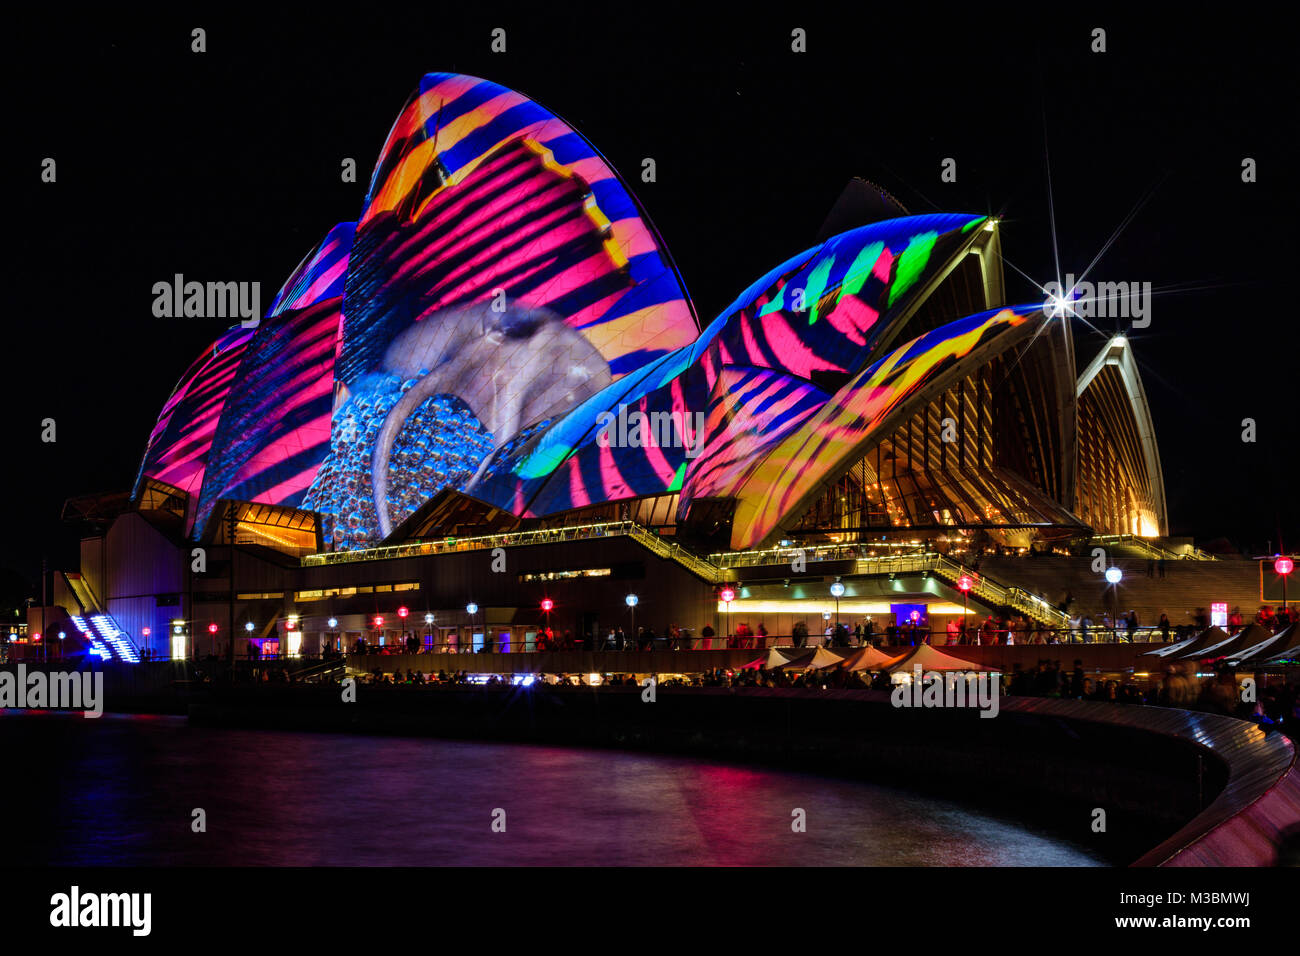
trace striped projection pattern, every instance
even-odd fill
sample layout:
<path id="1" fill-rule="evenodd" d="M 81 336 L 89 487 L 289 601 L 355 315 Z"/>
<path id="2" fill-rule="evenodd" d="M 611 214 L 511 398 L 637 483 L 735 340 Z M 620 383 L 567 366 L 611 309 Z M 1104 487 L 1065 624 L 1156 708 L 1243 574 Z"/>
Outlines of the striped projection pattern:
<path id="1" fill-rule="evenodd" d="M 646 497 L 673 502 L 679 522 L 704 501 L 734 502 L 733 545 L 746 548 L 770 537 L 852 454 L 905 413 L 917 396 L 1036 325 L 1033 309 L 1007 309 L 949 321 L 969 308 L 909 326 L 923 299 L 972 247 L 987 217 L 967 215 L 896 216 L 840 233 L 780 264 L 747 288 L 703 330 L 665 247 L 628 189 L 597 151 L 569 125 L 525 96 L 490 82 L 454 74 L 429 74 L 406 104 L 383 145 L 357 222 L 337 224 L 291 274 L 257 329 L 231 329 L 184 374 L 151 435 L 136 488 L 151 477 L 189 493 L 191 529 L 199 534 L 223 498 L 315 512 L 329 550 L 371 547 L 388 537 L 436 494 L 450 488 L 526 520 Z"/>
<path id="2" fill-rule="evenodd" d="M 973 229 L 984 217 L 937 215 L 893 219 L 845 232 L 789 260 L 752 285 L 694 342 L 619 380 L 529 439 L 498 451 L 466 493 L 523 517 L 538 517 L 597 503 L 681 491 L 679 517 L 683 519 L 693 498 L 712 497 L 729 458 L 753 461 L 782 439 L 846 380 L 871 361 L 880 335 L 923 282 L 964 249 Z M 599 424 L 610 416 L 625 420 L 637 412 L 658 423 L 686 421 L 700 426 L 696 448 L 663 425 L 654 429 L 658 442 L 610 448 Z"/>
<path id="3" fill-rule="evenodd" d="M 217 501 L 227 498 L 318 510 L 331 547 L 370 545 L 440 487 L 464 487 L 494 449 L 521 436 L 520 414 L 560 409 L 695 339 L 699 329 L 688 297 L 661 241 L 624 184 L 591 145 L 562 120 L 522 95 L 490 82 L 451 73 L 424 76 L 383 145 L 358 222 L 339 224 L 309 253 L 275 297 L 260 328 L 231 330 L 187 371 L 166 404 L 148 444 L 135 490 L 150 476 L 190 494 L 190 526 L 199 533 Z M 459 395 L 447 375 L 430 375 L 468 349 L 471 338 L 483 344 L 477 366 L 463 369 L 456 381 L 486 380 L 499 386 L 491 397 Z M 386 463 L 378 484 L 396 492 L 377 509 L 372 468 L 377 458 Z M 415 369 L 391 353 L 400 345 L 424 361 Z M 511 373 L 545 364 L 548 373 L 531 382 Z M 501 312 L 468 320 L 466 309 L 490 305 Z M 493 362 L 493 352 L 514 356 L 515 365 Z M 424 330 L 455 325 L 454 336 Z M 412 434 L 438 425 L 442 436 Z M 538 361 L 518 360 L 527 345 Z M 406 421 L 387 421 L 390 411 L 409 416 Z M 517 348 L 493 350 L 501 340 Z"/>

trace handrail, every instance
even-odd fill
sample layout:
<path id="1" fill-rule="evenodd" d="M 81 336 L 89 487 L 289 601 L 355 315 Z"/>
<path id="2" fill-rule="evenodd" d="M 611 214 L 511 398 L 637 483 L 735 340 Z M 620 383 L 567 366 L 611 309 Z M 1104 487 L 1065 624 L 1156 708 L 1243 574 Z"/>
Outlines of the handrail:
<path id="1" fill-rule="evenodd" d="M 682 548 L 678 543 L 669 544 L 661 538 L 636 523 L 629 522 L 628 535 L 661 556 L 676 561 L 711 583 L 720 583 L 731 578 L 724 569 Z"/>
<path id="2" fill-rule="evenodd" d="M 713 563 L 729 568 L 791 562 L 800 558 L 805 561 L 853 560 L 855 574 L 906 573 L 925 571 L 936 571 L 951 584 L 956 584 L 967 571 L 967 566 L 936 552 L 923 552 L 901 555 L 861 556 L 859 543 L 805 548 L 788 547 L 756 551 L 709 555 Z M 1020 587 L 1004 585 L 982 574 L 973 574 L 971 593 L 979 599 L 1001 606 L 1013 607 L 1038 621 L 1057 627 L 1066 626 L 1069 621 L 1068 615 L 1045 600 Z"/>
<path id="3" fill-rule="evenodd" d="M 711 583 L 720 583 L 728 578 L 726 571 L 675 544 L 670 544 L 634 521 L 626 520 L 461 538 L 449 538 L 425 542 L 414 542 L 375 548 L 313 554 L 302 557 L 302 566 L 318 566 L 491 549 L 499 547 L 516 547 L 617 536 L 629 536 L 662 557 L 674 560 Z"/>
<path id="4" fill-rule="evenodd" d="M 294 672 L 293 677 L 295 681 L 309 681 L 327 677 L 336 671 L 346 670 L 347 664 L 346 657 L 341 655 L 337 657 L 324 658 Z"/>
<path id="5" fill-rule="evenodd" d="M 653 637 L 653 647 L 649 636 L 625 634 L 621 644 L 605 635 L 593 644 L 575 639 L 572 646 L 543 646 L 535 640 L 486 641 L 478 648 L 446 638 L 419 644 L 414 652 L 401 643 L 368 644 L 363 652 L 353 647 L 345 652 L 346 658 L 369 657 L 392 657 L 473 658 L 482 655 L 561 655 L 567 653 L 595 653 L 744 650 L 763 652 L 774 648 L 812 650 L 823 645 L 832 650 L 850 652 L 866 646 L 867 640 L 849 631 L 846 644 L 835 645 L 823 634 L 806 634 L 799 645 L 792 634 L 738 634 L 703 637 L 691 629 L 676 637 L 660 634 Z M 1014 631 L 1004 623 L 994 628 L 996 643 L 982 646 L 1008 646 L 1008 635 L 1014 639 L 1014 646 L 1117 644 L 1154 647 L 1175 645 L 1181 638 L 1171 631 L 1169 642 L 1163 641 L 1158 627 L 1141 626 L 1130 635 L 1126 629 L 1097 624 L 1088 628 L 1040 626 L 1029 630 Z M 937 639 L 950 637 L 945 630 L 917 629 L 913 635 L 899 630 L 891 643 L 885 629 L 875 631 L 871 643 L 880 648 L 907 648 L 923 641 L 937 647 L 979 647 L 984 641 L 980 627 L 973 624 L 967 631 L 967 641 L 939 643 Z M 1043 638 L 1041 645 L 1034 640 L 1035 634 Z M 264 662 L 279 658 L 263 658 Z"/>
<path id="6" fill-rule="evenodd" d="M 1193 546 L 1187 554 L 1181 554 L 1130 533 L 1123 534 L 1097 535 L 1092 538 L 1089 543 L 1120 545 L 1131 545 L 1155 558 L 1178 560 L 1218 561 L 1215 556 Z"/>
<path id="7" fill-rule="evenodd" d="M 721 568 L 730 568 L 782 564 L 789 564 L 799 557 L 805 561 L 870 560 L 860 556 L 860 549 L 864 546 L 857 544 L 833 544 L 803 547 L 793 546 L 750 551 L 713 553 L 708 556 L 708 561 Z M 918 551 L 905 555 L 884 555 L 875 557 L 886 560 L 896 558 L 917 556 Z M 925 555 L 931 552 L 918 552 Z"/>
<path id="8" fill-rule="evenodd" d="M 990 598 L 1002 605 L 1012 607 L 1039 621 L 1059 627 L 1069 624 L 1068 614 L 1053 606 L 1045 600 L 1017 586 L 1006 586 L 982 574 L 974 574 L 972 591 L 982 598 Z M 935 569 L 954 585 L 966 571 L 964 566 L 943 555 L 934 555 Z"/>
<path id="9" fill-rule="evenodd" d="M 116 631 L 115 637 L 123 641 L 134 654 L 137 661 L 143 660 L 142 648 L 127 631 L 117 625 L 106 605 L 101 604 L 83 575 L 78 573 L 61 572 L 65 582 L 79 604 L 85 618 L 92 621 L 91 627 L 95 628 L 93 621 L 94 615 L 103 615 L 108 617 Z M 109 650 L 115 659 L 119 656 L 119 650 L 110 644 Z M 107 639 L 104 635 L 97 636 Z"/>
<path id="10" fill-rule="evenodd" d="M 303 566 L 317 566 L 439 554 L 504 547 L 513 547 L 573 540 L 582 540 L 628 533 L 626 527 L 635 524 L 630 521 L 598 523 L 460 538 L 453 537 L 424 542 L 419 541 L 373 548 L 311 554 L 301 558 Z"/>

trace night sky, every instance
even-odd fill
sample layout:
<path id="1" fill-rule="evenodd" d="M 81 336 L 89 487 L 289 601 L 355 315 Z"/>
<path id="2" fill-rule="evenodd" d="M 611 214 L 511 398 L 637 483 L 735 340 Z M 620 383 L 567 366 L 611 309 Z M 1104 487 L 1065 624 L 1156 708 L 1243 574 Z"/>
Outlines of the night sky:
<path id="1" fill-rule="evenodd" d="M 1147 199 L 1089 278 L 1149 282 L 1158 290 L 1150 328 L 1133 334 L 1164 463 L 1171 532 L 1206 540 L 1225 535 L 1241 548 L 1296 547 L 1296 324 L 1291 289 L 1296 267 L 1296 78 L 1288 31 L 1261 21 L 1181 8 L 1175 20 L 1134 23 L 1112 14 L 1084 13 L 1037 19 L 946 17 L 927 5 L 911 20 L 894 20 L 864 5 L 854 15 L 808 17 L 802 3 L 743 22 L 708 22 L 655 5 L 628 5 L 625 19 L 609 20 L 610 6 L 515 15 L 498 4 L 465 4 L 463 18 L 433 4 L 414 14 L 376 13 L 365 5 L 286 20 L 185 13 L 132 22 L 54 12 L 14 24 L 8 44 L 15 63 L 7 108 L 18 218 L 12 225 L 5 346 L 8 503 L 0 562 L 36 581 L 42 550 L 54 566 L 75 567 L 76 533 L 58 520 L 67 496 L 130 488 L 156 416 L 182 371 L 222 330 L 222 320 L 154 318 L 152 285 L 180 273 L 200 280 L 261 281 L 264 308 L 298 262 L 334 223 L 357 218 L 371 167 L 393 120 L 425 71 L 458 71 L 491 79 L 529 95 L 574 125 L 622 172 L 660 230 L 705 323 L 764 271 L 812 244 L 823 218 L 852 175 L 888 188 L 912 211 L 1000 213 L 1005 258 L 1041 283 L 1054 276 L 1045 149 L 1048 145 L 1062 272 L 1080 273 L 1137 205 Z M 1041 301 L 1031 283 L 1007 267 L 1009 300 Z M 1075 326 L 1080 369 L 1104 341 Z M 1090 53 L 1092 27 L 1107 28 L 1107 53 Z M 208 53 L 190 53 L 192 27 L 206 28 Z M 808 30 L 808 53 L 790 52 L 792 28 Z M 490 53 L 490 30 L 507 29 L 507 53 Z M 1258 160 L 1258 183 L 1241 182 L 1242 157 Z M 342 158 L 357 159 L 358 183 L 340 182 Z M 641 159 L 656 159 L 658 182 L 640 183 Z M 57 159 L 57 184 L 39 181 L 45 156 Z M 940 182 L 943 158 L 957 159 L 957 183 Z M 57 443 L 41 443 L 43 418 L 57 420 Z M 1258 442 L 1242 443 L 1242 419 L 1257 421 Z"/>

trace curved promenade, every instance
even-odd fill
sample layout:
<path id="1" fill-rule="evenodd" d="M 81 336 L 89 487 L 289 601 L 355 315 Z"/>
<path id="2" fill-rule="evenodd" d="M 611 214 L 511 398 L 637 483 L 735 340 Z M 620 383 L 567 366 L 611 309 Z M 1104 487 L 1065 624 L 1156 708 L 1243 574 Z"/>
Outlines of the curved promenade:
<path id="1" fill-rule="evenodd" d="M 1049 828 L 1121 865 L 1271 865 L 1279 832 L 1300 820 L 1300 775 L 1292 742 L 1241 720 L 1174 709 L 1037 698 L 1001 698 L 998 717 L 984 720 L 974 708 L 894 708 L 886 691 L 743 688 L 658 688 L 652 704 L 637 687 L 361 686 L 355 703 L 342 703 L 338 686 L 267 685 L 220 688 L 195 695 L 189 713 L 196 722 L 303 730 L 409 734 L 652 750 L 786 766 L 925 790 L 995 810 L 1011 820 Z M 1096 830 L 1097 810 L 1105 810 L 1105 832 Z"/>

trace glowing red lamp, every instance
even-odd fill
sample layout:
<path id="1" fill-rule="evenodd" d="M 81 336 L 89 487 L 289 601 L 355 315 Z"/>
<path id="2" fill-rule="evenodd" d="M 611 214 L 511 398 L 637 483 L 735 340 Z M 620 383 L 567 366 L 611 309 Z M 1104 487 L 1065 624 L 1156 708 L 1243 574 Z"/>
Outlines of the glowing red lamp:
<path id="1" fill-rule="evenodd" d="M 1288 557 L 1282 556 L 1276 559 L 1274 565 L 1274 570 L 1281 575 L 1288 575 L 1294 570 L 1294 563 L 1292 559 Z"/>
<path id="2" fill-rule="evenodd" d="M 548 598 L 544 598 L 541 602 L 541 610 L 549 613 L 554 608 L 554 603 L 552 599 Z"/>
<path id="3" fill-rule="evenodd" d="M 720 600 L 724 603 L 731 603 L 735 598 L 735 593 L 734 589 L 728 587 L 722 589 L 719 593 Z"/>
<path id="4" fill-rule="evenodd" d="M 407 618 L 409 614 L 409 610 L 406 606 L 402 606 L 397 611 L 399 618 L 403 619 Z"/>
<path id="5" fill-rule="evenodd" d="M 207 629 L 210 634 L 216 634 L 218 631 L 218 625 L 214 622 L 209 624 Z"/>
<path id="6" fill-rule="evenodd" d="M 373 623 L 375 628 L 381 628 L 384 624 L 384 618 L 381 616 L 374 616 Z"/>
<path id="7" fill-rule="evenodd" d="M 964 592 L 969 592 L 973 587 L 973 579 L 968 575 L 962 575 L 957 582 L 960 590 Z"/>

